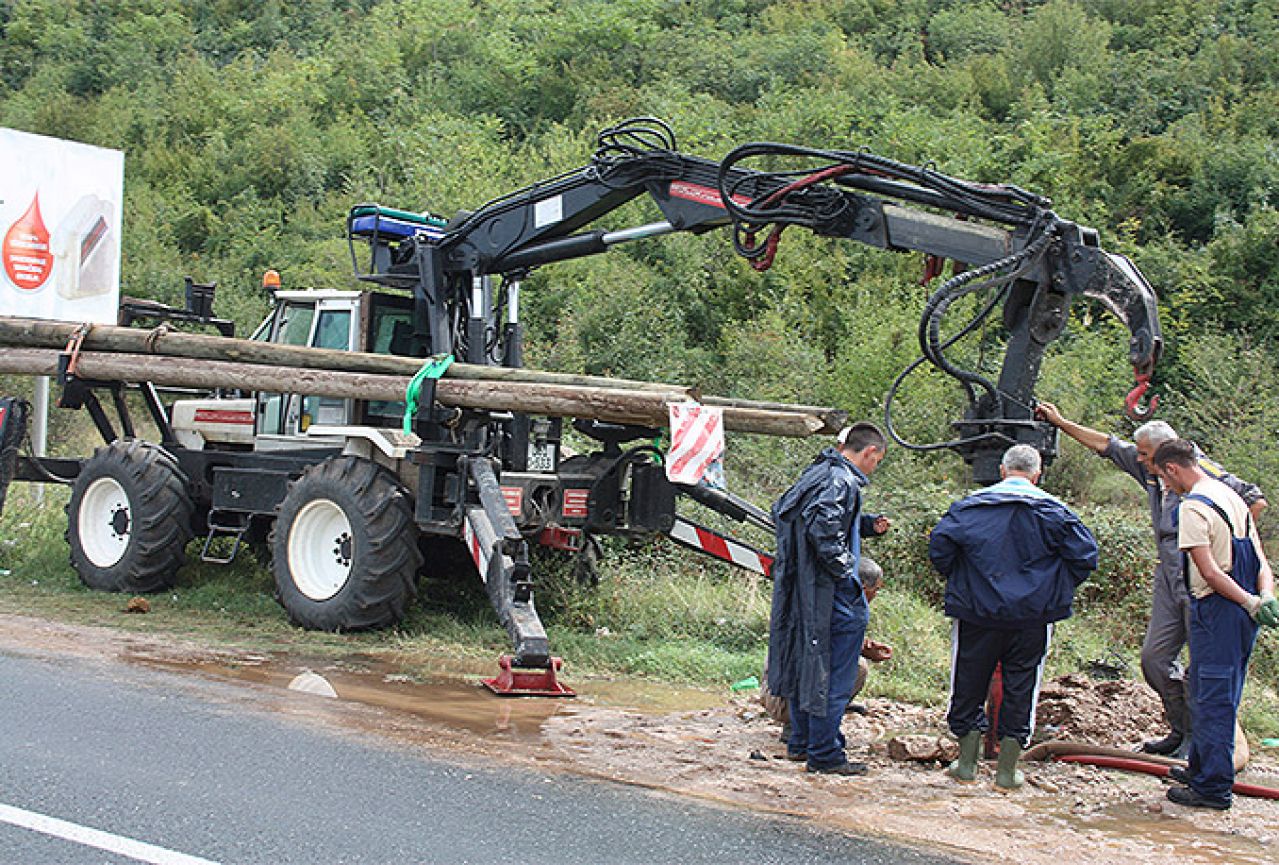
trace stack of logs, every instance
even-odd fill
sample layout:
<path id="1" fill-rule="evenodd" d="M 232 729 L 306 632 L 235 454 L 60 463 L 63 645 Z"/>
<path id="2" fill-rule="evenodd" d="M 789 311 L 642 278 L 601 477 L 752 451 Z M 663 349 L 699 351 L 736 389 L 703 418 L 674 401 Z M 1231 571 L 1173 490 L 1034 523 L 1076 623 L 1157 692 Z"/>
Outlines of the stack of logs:
<path id="1" fill-rule="evenodd" d="M 18 318 L 0 318 L 0 374 L 57 375 L 59 356 L 73 340 L 78 343 L 74 373 L 81 379 L 109 382 L 150 382 L 154 386 L 276 392 L 369 400 L 403 401 L 409 380 L 424 364 L 419 358 L 284 345 L 179 331 L 164 325 L 149 330 L 102 325 L 87 326 L 58 322 Z M 835 433 L 845 421 L 846 413 L 830 408 L 741 400 L 702 395 L 694 388 L 668 384 L 453 363 L 436 386 L 436 400 L 443 405 L 491 411 L 504 411 L 659 427 L 668 426 L 668 404 L 692 400 L 723 408 L 725 430 L 801 438 L 818 433 Z"/>

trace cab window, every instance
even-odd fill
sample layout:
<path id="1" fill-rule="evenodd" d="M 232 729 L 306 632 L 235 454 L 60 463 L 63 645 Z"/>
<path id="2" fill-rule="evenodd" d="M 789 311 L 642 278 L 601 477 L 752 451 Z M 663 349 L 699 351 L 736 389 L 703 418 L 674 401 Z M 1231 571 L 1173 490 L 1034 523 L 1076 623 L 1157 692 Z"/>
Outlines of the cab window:
<path id="1" fill-rule="evenodd" d="M 282 312 L 277 342 L 281 344 L 303 346 L 307 345 L 310 336 L 312 323 L 315 315 L 314 305 L 286 304 Z"/>
<path id="2" fill-rule="evenodd" d="M 350 350 L 351 311 L 347 310 L 321 310 L 313 343 L 314 347 L 331 349 Z"/>

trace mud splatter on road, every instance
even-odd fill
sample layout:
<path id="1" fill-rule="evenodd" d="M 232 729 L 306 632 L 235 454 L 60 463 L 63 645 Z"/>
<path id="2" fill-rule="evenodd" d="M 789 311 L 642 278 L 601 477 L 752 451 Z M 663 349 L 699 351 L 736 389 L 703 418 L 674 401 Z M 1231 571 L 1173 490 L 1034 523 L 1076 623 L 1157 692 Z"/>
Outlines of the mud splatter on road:
<path id="1" fill-rule="evenodd" d="M 249 711 L 267 711 L 355 736 L 446 756 L 453 753 L 632 783 L 763 811 L 792 814 L 849 830 L 927 845 L 980 861 L 1015 861 L 1037 865 L 1126 862 L 1135 865 L 1279 862 L 1279 802 L 1238 797 L 1231 812 L 1197 812 L 1166 803 L 1163 780 L 1062 762 L 1027 766 L 1030 784 L 1012 795 L 995 790 L 990 766 L 972 786 L 951 782 L 936 765 L 891 760 L 887 742 L 901 734 L 944 736 L 941 709 L 868 699 L 866 715 L 850 714 L 844 724 L 853 757 L 872 765 L 867 778 L 812 777 L 787 759 L 775 725 L 753 698 L 634 682 L 575 681 L 577 700 L 501 699 L 479 687 L 480 668 L 467 678 L 402 663 L 392 656 L 355 656 L 334 660 L 238 652 L 106 629 L 68 626 L 15 616 L 0 616 L 0 651 L 49 656 L 77 656 L 105 665 L 136 664 L 184 674 L 198 694 Z M 1039 719 L 1057 736 L 1121 747 L 1150 734 L 1156 706 L 1143 685 L 1070 676 L 1046 685 Z M 1279 788 L 1279 760 L 1258 754 L 1242 779 Z"/>

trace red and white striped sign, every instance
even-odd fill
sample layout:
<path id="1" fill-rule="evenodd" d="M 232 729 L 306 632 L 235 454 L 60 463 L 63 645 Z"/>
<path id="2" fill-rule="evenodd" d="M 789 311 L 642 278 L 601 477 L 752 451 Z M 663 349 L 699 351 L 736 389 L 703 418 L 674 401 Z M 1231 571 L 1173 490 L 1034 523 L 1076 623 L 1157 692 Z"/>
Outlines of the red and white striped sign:
<path id="1" fill-rule="evenodd" d="M 718 407 L 708 407 L 695 402 L 670 403 L 669 410 L 672 445 L 666 459 L 666 471 L 668 479 L 673 483 L 694 484 L 699 482 L 711 464 L 722 457 L 724 450 L 724 435 L 722 409 Z"/>
<path id="2" fill-rule="evenodd" d="M 489 561 L 491 557 L 491 553 L 483 544 L 479 533 L 472 523 L 472 518 L 469 513 L 463 521 L 463 531 L 464 541 L 482 580 L 487 583 Z"/>
<path id="3" fill-rule="evenodd" d="M 501 491 L 508 509 L 512 516 L 517 520 L 521 517 L 523 497 L 523 489 L 519 487 L 502 486 Z"/>

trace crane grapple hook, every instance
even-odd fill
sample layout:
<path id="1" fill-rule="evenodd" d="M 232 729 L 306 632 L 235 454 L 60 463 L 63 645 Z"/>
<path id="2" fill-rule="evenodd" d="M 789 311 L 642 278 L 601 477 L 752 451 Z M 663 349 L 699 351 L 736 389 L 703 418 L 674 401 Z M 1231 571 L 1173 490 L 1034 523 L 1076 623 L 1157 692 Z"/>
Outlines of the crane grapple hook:
<path id="1" fill-rule="evenodd" d="M 1158 395 L 1152 395 L 1147 406 L 1140 408 L 1139 403 L 1150 387 L 1151 372 L 1135 371 L 1135 385 L 1125 397 L 1125 414 L 1134 421 L 1145 421 L 1152 417 L 1158 404 Z"/>

